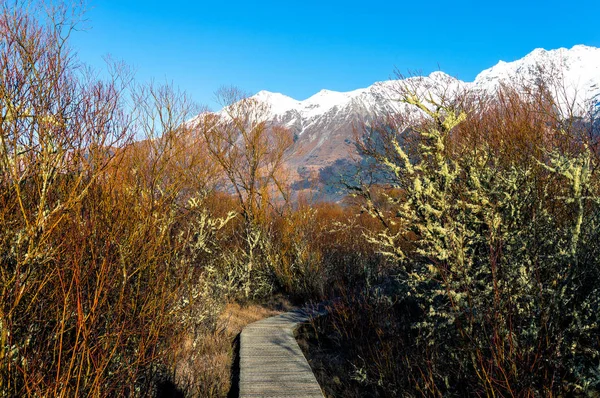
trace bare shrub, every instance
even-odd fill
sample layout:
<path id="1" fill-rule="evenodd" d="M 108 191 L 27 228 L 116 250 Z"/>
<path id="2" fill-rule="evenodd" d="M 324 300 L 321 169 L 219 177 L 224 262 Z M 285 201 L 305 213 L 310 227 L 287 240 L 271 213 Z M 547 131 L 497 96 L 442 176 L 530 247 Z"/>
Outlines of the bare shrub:
<path id="1" fill-rule="evenodd" d="M 0 393 L 11 396 L 138 396 L 151 394 L 156 381 L 173 370 L 174 344 L 191 330 L 197 335 L 215 328 L 216 320 L 225 303 L 219 299 L 221 292 L 209 282 L 210 254 L 217 250 L 217 234 L 233 217 L 210 215 L 205 199 L 216 182 L 203 151 L 189 152 L 199 144 L 187 122 L 197 111 L 186 98 L 171 87 L 151 85 L 134 88 L 126 68 L 115 64 L 108 80 L 99 80 L 78 65 L 68 47 L 68 36 L 76 21 L 69 18 L 79 11 L 43 3 L 4 3 L 0 15 L 1 42 L 0 127 L 0 254 L 2 261 L 0 323 Z M 134 93 L 133 101 L 127 102 L 129 92 Z"/>

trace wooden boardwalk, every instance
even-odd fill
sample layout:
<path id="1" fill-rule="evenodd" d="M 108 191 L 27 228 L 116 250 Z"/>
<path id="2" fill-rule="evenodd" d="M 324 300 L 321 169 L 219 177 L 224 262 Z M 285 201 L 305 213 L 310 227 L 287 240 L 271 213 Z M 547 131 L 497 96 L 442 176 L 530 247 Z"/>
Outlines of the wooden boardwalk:
<path id="1" fill-rule="evenodd" d="M 314 397 L 323 398 L 323 394 L 317 381 L 308 363 L 294 337 L 294 330 L 301 324 L 323 313 L 316 310 L 296 310 L 255 322 L 245 327 L 240 336 L 240 378 L 239 389 L 241 398 L 268 397 L 288 398 L 297 397 L 310 398 Z"/>

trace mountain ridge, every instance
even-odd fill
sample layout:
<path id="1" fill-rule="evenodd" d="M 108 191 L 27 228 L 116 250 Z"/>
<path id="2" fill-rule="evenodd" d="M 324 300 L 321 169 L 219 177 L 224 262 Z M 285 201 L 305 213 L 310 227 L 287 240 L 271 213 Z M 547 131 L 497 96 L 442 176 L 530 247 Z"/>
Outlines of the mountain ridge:
<path id="1" fill-rule="evenodd" d="M 586 45 L 578 44 L 569 49 L 564 47 L 548 50 L 541 48 L 537 48 L 521 58 L 510 62 L 499 60 L 497 64 L 478 73 L 472 82 L 467 82 L 456 79 L 442 71 L 435 71 L 426 76 L 418 76 L 438 80 L 454 80 L 471 87 L 496 88 L 496 84 L 488 84 L 491 82 L 495 83 L 499 80 L 516 77 L 525 69 L 531 73 L 536 71 L 535 66 L 540 64 L 554 68 L 565 68 L 554 71 L 558 73 L 563 72 L 568 84 L 572 84 L 578 80 L 579 86 L 591 81 L 592 76 L 597 79 L 593 83 L 594 94 L 600 93 L 600 48 Z M 262 90 L 251 97 L 275 106 L 273 115 L 276 116 L 291 110 L 304 108 L 311 104 L 313 109 L 317 107 L 325 111 L 334 106 L 342 105 L 352 98 L 366 92 L 376 90 L 376 88 L 397 84 L 398 80 L 385 80 L 374 83 L 370 86 L 349 91 L 338 91 L 323 89 L 304 100 L 298 100 L 282 93 Z M 274 105 L 275 100 L 279 101 L 283 99 L 291 106 L 283 107 L 283 113 L 281 104 Z M 311 112 L 308 116 L 315 116 L 318 112 Z M 580 64 L 573 65 L 574 61 L 580 61 Z M 576 79 L 578 73 L 583 79 Z M 332 101 L 336 96 L 338 101 Z"/>
<path id="2" fill-rule="evenodd" d="M 534 50 L 522 58 L 510 62 L 500 61 L 495 65 L 480 72 L 472 82 L 464 82 L 441 71 L 435 71 L 426 76 L 413 76 L 405 79 L 376 82 L 369 87 L 343 92 L 323 89 L 304 100 L 298 100 L 283 94 L 263 90 L 251 97 L 268 105 L 270 122 L 288 127 L 294 135 L 294 143 L 288 151 L 287 165 L 298 191 L 314 184 L 315 179 L 329 198 L 335 196 L 325 175 L 336 175 L 353 168 L 351 160 L 358 158 L 353 138 L 355 127 L 376 117 L 395 112 L 402 106 L 399 101 L 399 87 L 405 84 L 413 84 L 419 91 L 430 94 L 442 83 L 450 88 L 450 92 L 458 92 L 464 89 L 494 93 L 502 82 L 535 82 L 540 68 L 553 79 L 564 82 L 562 89 L 552 93 L 563 111 L 583 115 L 593 107 L 600 116 L 600 48 L 576 44 L 572 49 L 562 48 L 551 50 L 540 48 Z"/>

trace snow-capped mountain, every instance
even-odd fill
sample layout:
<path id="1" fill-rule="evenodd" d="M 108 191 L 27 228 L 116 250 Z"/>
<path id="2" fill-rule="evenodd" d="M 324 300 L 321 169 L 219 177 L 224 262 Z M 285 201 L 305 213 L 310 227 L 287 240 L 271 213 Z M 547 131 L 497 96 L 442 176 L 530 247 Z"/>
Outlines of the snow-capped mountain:
<path id="1" fill-rule="evenodd" d="M 502 61 L 477 75 L 473 82 L 462 82 L 442 72 L 435 72 L 425 77 L 413 77 L 403 80 L 377 82 L 369 87 L 346 92 L 322 90 L 305 100 L 299 101 L 282 94 L 262 91 L 252 97 L 269 105 L 272 122 L 288 127 L 294 135 L 294 143 L 289 152 L 288 165 L 295 181 L 294 187 L 298 190 L 315 186 L 315 180 L 322 189 L 327 189 L 327 179 L 337 179 L 341 170 L 351 168 L 351 159 L 357 156 L 354 141 L 354 129 L 376 117 L 396 111 L 402 106 L 398 101 L 400 86 L 411 83 L 419 92 L 436 93 L 433 89 L 442 83 L 447 88 L 445 95 L 452 96 L 453 92 L 465 89 L 494 93 L 502 81 L 535 82 L 541 67 L 546 75 L 563 83 L 562 89 L 553 93 L 561 108 L 585 115 L 594 105 L 600 116 L 600 48 L 578 45 L 570 49 L 562 48 L 555 50 L 536 49 L 521 59 L 511 62 Z"/>
<path id="2" fill-rule="evenodd" d="M 572 111 L 576 113 L 584 113 L 588 111 L 590 103 L 597 104 L 600 100 L 600 48 L 581 45 L 577 45 L 569 49 L 562 48 L 553 50 L 536 49 L 521 59 L 511 62 L 501 61 L 494 66 L 481 72 L 472 84 L 475 87 L 490 91 L 495 90 L 502 81 L 516 81 L 522 83 L 533 82 L 541 69 L 546 77 L 558 83 L 559 89 L 553 92 L 556 101 L 560 104 L 564 111 Z M 570 106 L 575 106 L 575 109 L 565 109 Z"/>

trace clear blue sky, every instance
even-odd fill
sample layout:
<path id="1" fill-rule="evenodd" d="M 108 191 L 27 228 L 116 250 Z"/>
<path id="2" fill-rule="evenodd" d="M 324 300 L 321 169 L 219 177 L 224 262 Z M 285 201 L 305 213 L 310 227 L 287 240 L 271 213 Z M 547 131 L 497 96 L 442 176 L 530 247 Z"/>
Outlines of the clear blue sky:
<path id="1" fill-rule="evenodd" d="M 74 35 L 72 43 L 85 63 L 101 69 L 104 56 L 108 54 L 133 66 L 138 80 L 168 80 L 190 93 L 197 102 L 216 108 L 213 93 L 222 85 L 234 85 L 251 94 L 263 89 L 283 93 L 301 101 L 323 88 L 345 91 L 368 86 L 375 82 L 393 77 L 396 68 L 402 72 L 419 71 L 426 74 L 439 69 L 463 80 L 472 81 L 478 72 L 495 64 L 498 60 L 511 61 L 522 57 L 537 47 L 549 49 L 583 44 L 600 47 L 600 1 L 584 0 L 556 1 L 521 0 L 493 1 L 338 1 L 314 0 L 248 1 L 226 0 L 211 1 L 157 0 L 88 0 L 87 29 Z"/>

